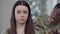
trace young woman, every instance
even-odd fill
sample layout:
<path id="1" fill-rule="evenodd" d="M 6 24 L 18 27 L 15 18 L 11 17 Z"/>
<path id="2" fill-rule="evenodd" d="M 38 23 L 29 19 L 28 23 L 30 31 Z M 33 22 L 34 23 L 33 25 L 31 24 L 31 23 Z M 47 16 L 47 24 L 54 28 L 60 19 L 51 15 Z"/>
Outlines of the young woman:
<path id="1" fill-rule="evenodd" d="M 9 29 L 9 33 L 7 34 L 35 34 L 34 30 L 33 25 L 31 14 L 31 12 L 29 4 L 25 1 L 18 1 L 14 4 L 12 12 L 11 19 L 10 24 L 11 22 L 11 28 Z"/>
<path id="2" fill-rule="evenodd" d="M 25 1 L 17 1 L 14 6 L 13 9 L 11 19 L 11 24 L 10 33 L 13 34 L 34 34 L 34 31 L 33 24 L 31 16 L 31 12 L 29 4 Z"/>

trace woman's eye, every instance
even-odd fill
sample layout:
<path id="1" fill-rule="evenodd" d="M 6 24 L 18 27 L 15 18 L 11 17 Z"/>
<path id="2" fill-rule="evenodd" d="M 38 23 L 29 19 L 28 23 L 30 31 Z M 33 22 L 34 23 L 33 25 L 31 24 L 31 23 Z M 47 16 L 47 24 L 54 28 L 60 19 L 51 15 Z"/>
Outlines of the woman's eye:
<path id="1" fill-rule="evenodd" d="M 23 11 L 23 13 L 27 14 L 27 11 Z"/>
<path id="2" fill-rule="evenodd" d="M 18 15 L 21 11 L 19 10 L 17 10 Z"/>

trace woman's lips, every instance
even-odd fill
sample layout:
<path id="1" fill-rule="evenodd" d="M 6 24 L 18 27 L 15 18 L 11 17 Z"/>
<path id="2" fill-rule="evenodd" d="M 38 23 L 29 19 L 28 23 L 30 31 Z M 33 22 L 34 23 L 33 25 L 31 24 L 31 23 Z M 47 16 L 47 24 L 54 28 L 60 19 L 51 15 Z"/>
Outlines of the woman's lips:
<path id="1" fill-rule="evenodd" d="M 24 21 L 26 19 L 21 19 L 19 20 Z"/>

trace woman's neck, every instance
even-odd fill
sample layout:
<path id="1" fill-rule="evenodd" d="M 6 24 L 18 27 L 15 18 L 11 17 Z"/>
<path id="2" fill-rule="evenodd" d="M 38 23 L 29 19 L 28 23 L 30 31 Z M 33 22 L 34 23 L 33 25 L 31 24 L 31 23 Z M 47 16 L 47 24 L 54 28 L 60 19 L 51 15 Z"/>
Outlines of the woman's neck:
<path id="1" fill-rule="evenodd" d="M 15 24 L 17 25 L 17 29 L 25 28 L 25 23 L 22 24 L 20 23 Z"/>
<path id="2" fill-rule="evenodd" d="M 17 34 L 24 34 L 25 26 L 25 24 L 23 24 L 17 23 L 17 29 L 16 27 L 17 31 Z"/>

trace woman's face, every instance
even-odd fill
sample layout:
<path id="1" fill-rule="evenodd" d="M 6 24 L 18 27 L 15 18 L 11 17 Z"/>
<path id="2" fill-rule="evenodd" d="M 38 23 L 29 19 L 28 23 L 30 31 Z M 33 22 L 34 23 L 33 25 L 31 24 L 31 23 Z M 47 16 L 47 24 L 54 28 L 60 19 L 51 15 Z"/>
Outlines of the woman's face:
<path id="1" fill-rule="evenodd" d="M 22 5 L 18 5 L 15 9 L 15 18 L 17 23 L 22 23 L 23 24 L 24 22 L 25 24 L 28 18 L 28 11 L 29 11 L 27 7 Z"/>

